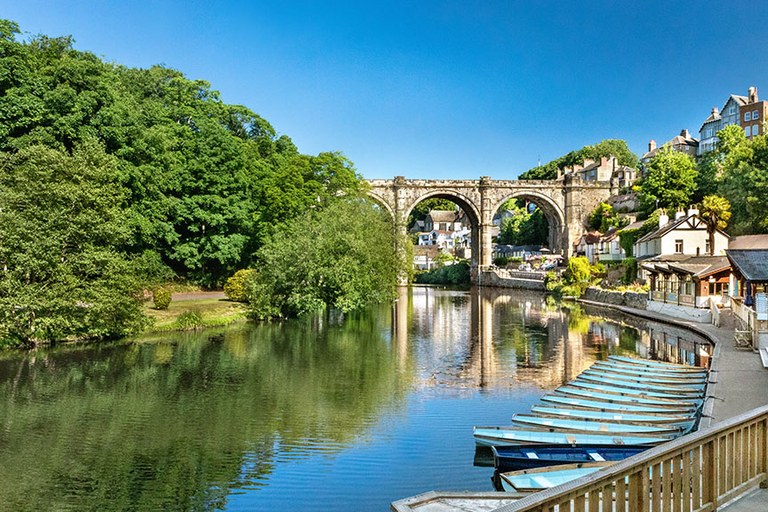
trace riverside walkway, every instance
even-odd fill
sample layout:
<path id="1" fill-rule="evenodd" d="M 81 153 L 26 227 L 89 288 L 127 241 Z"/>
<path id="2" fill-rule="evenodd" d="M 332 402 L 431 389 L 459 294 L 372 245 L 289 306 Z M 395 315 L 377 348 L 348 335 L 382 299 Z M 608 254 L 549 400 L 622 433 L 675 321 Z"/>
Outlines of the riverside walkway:
<path id="1" fill-rule="evenodd" d="M 590 305 L 610 308 L 629 314 L 675 325 L 684 326 L 712 341 L 715 345 L 712 359 L 710 379 L 700 430 L 744 414 L 768 404 L 768 370 L 762 366 L 760 356 L 752 351 L 734 348 L 733 338 L 736 322 L 729 310 L 722 315 L 720 328 L 710 324 L 696 323 L 642 310 L 593 302 L 585 302 Z M 492 511 L 501 503 L 494 504 L 487 493 L 478 493 L 477 500 L 472 500 L 472 492 L 461 496 L 460 504 L 447 500 L 441 505 L 438 496 L 452 493 L 438 493 L 423 494 L 434 496 L 436 500 L 411 498 L 393 503 L 392 510 L 399 512 L 409 510 L 421 512 Z M 761 489 L 746 492 L 729 503 L 721 504 L 716 510 L 731 512 L 768 512 L 768 489 Z M 507 508 L 502 505 L 499 509 Z"/>

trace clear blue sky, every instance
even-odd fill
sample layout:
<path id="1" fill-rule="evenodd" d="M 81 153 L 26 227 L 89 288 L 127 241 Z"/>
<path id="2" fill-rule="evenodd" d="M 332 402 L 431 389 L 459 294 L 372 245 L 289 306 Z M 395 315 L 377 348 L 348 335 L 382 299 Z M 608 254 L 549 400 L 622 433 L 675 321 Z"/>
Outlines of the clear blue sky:
<path id="1" fill-rule="evenodd" d="M 161 64 L 180 70 L 190 78 L 208 80 L 227 103 L 243 104 L 266 118 L 279 133 L 289 135 L 304 154 L 338 149 L 350 158 L 365 177 L 474 178 L 484 175 L 507 180 L 536 165 L 538 157 L 544 163 L 571 150 L 609 138 L 625 138 L 634 152 L 643 154 L 651 137 L 662 143 L 686 128 L 695 134 L 713 106 L 721 107 L 730 93 L 745 95 L 749 85 L 758 85 L 760 97 L 768 97 L 768 2 L 715 2 L 551 1 L 430 1 L 344 2 L 172 0 L 0 0 L 0 16 L 17 21 L 26 34 L 73 35 L 76 47 L 124 65 L 139 67 Z"/>

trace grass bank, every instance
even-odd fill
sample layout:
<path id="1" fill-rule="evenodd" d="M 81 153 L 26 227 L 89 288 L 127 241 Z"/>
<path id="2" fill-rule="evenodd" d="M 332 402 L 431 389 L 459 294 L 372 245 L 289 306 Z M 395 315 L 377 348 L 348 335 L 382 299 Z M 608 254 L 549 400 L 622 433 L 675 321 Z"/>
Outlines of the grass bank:
<path id="1" fill-rule="evenodd" d="M 219 297 L 219 294 L 212 294 L 208 297 L 197 293 L 198 297 L 172 301 L 167 310 L 159 310 L 154 308 L 151 300 L 145 307 L 145 314 L 154 320 L 154 324 L 144 332 L 148 333 L 192 330 L 212 327 L 219 327 L 246 320 L 244 304 L 227 300 Z"/>

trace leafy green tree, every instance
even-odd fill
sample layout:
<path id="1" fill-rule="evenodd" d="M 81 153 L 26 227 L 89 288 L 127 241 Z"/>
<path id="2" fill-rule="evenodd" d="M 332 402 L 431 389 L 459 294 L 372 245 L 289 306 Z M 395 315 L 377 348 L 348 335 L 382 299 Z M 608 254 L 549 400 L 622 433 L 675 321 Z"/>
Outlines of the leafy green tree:
<path id="1" fill-rule="evenodd" d="M 122 247 L 131 235 L 129 226 L 123 221 L 121 205 L 125 199 L 124 190 L 120 185 L 116 159 L 105 154 L 97 142 L 87 141 L 76 146 L 72 155 L 40 146 L 32 146 L 16 153 L 0 155 L 0 306 L 0 343 L 28 346 L 38 341 L 115 337 L 137 332 L 144 324 L 140 298 L 142 267 L 140 259 L 124 254 Z"/>
<path id="2" fill-rule="evenodd" d="M 587 222 L 589 229 L 596 230 L 604 233 L 612 227 L 621 227 L 623 220 L 612 206 L 606 203 L 601 202 L 589 215 Z"/>
<path id="3" fill-rule="evenodd" d="M 505 209 L 513 213 L 513 216 L 505 218 L 502 222 L 498 239 L 498 243 L 514 245 L 546 245 L 548 241 L 548 223 L 546 218 L 542 211 L 537 207 L 531 212 L 524 202 L 517 200 L 505 203 Z"/>
<path id="4" fill-rule="evenodd" d="M 659 208 L 675 209 L 688 207 L 696 186 L 695 182 L 697 171 L 695 162 L 689 155 L 667 148 L 662 148 L 649 162 L 644 176 L 636 188 L 639 192 L 646 211 L 650 211 Z"/>
<path id="5" fill-rule="evenodd" d="M 251 315 L 257 319 L 303 315 L 329 306 L 347 312 L 372 303 L 392 299 L 402 263 L 395 250 L 396 240 L 392 223 L 382 212 L 367 201 L 356 200 L 339 202 L 317 212 L 313 211 L 286 224 L 259 250 L 258 276 L 253 281 L 249 298 Z"/>
<path id="6" fill-rule="evenodd" d="M 715 232 L 718 230 L 723 230 L 728 226 L 728 221 L 731 217 L 730 204 L 724 197 L 715 195 L 709 195 L 704 197 L 702 202 L 699 216 L 706 225 L 709 237 L 710 255 L 714 255 L 715 243 Z"/>
<path id="7" fill-rule="evenodd" d="M 765 135 L 756 136 L 749 140 L 738 126 L 732 125 L 717 133 L 720 140 L 718 150 L 722 172 L 722 184 L 719 192 L 730 202 L 732 215 L 731 223 L 733 234 L 768 233 L 768 211 L 765 207 L 768 202 L 768 140 Z"/>

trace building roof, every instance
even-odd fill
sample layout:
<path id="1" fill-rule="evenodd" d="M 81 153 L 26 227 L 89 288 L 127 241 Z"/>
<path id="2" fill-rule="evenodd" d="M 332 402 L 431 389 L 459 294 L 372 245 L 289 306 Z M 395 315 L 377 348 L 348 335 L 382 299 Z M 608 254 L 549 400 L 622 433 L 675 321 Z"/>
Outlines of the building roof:
<path id="1" fill-rule="evenodd" d="M 663 236 L 669 232 L 675 229 L 687 221 L 689 217 L 687 216 L 674 220 L 672 220 L 663 226 L 662 226 L 638 239 L 636 243 L 646 242 Z"/>
<path id="2" fill-rule="evenodd" d="M 431 210 L 428 214 L 432 219 L 433 222 L 456 222 L 458 212 L 456 211 L 435 210 Z"/>
<path id="3" fill-rule="evenodd" d="M 728 250 L 735 249 L 737 250 L 742 249 L 768 249 L 768 234 L 763 234 L 761 235 L 746 235 L 733 238 L 729 243 Z"/>
<path id="4" fill-rule="evenodd" d="M 735 272 L 748 281 L 757 282 L 768 282 L 768 249 L 729 249 L 725 251 L 730 261 Z"/>
<path id="5" fill-rule="evenodd" d="M 690 136 L 686 137 L 681 134 L 679 134 L 661 145 L 649 151 L 642 156 L 640 160 L 646 160 L 651 158 L 657 154 L 662 149 L 666 147 L 676 148 L 682 146 L 690 146 L 696 148 L 699 146 L 699 140 Z M 687 130 L 685 130 L 686 134 Z"/>
<path id="6" fill-rule="evenodd" d="M 654 261 L 648 261 L 642 264 L 643 268 L 647 270 L 666 273 L 680 273 L 687 274 L 700 279 L 724 271 L 729 270 L 731 266 L 726 256 L 693 256 L 675 255 L 675 258 L 665 257 L 662 259 Z"/>

